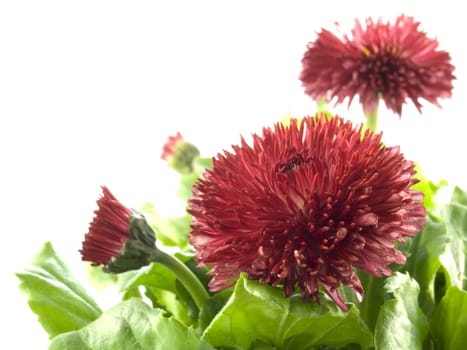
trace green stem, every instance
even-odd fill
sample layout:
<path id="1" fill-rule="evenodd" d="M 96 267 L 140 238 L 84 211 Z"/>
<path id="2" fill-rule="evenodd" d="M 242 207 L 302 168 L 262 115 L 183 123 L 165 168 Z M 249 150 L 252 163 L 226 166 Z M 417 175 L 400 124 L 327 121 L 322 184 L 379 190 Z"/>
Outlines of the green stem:
<path id="1" fill-rule="evenodd" d="M 152 260 L 165 266 L 171 270 L 185 287 L 191 295 L 198 308 L 201 309 L 202 306 L 209 297 L 209 295 L 204 287 L 200 281 L 196 276 L 185 264 L 175 257 L 162 251 L 158 249 L 153 254 Z"/>
<path id="2" fill-rule="evenodd" d="M 375 276 L 365 273 L 361 271 L 358 271 L 358 274 L 365 292 L 364 298 L 360 306 L 360 316 L 366 323 L 372 332 L 374 332 L 375 327 L 377 319 L 379 315 L 380 309 L 384 302 L 384 294 L 383 289 L 384 283 L 386 278 L 383 277 L 377 278 Z"/>
<path id="3" fill-rule="evenodd" d="M 373 111 L 366 114 L 366 127 L 376 134 L 377 133 L 378 125 L 378 107 L 377 105 Z"/>

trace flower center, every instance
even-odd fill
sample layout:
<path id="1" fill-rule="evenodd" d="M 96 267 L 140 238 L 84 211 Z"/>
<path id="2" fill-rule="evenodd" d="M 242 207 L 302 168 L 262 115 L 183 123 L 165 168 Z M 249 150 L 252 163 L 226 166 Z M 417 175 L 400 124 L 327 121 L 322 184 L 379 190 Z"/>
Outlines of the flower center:
<path id="1" fill-rule="evenodd" d="M 406 69 L 406 65 L 393 49 L 388 48 L 388 49 L 372 54 L 366 54 L 359 71 L 359 81 L 367 81 L 370 88 L 378 93 L 382 93 L 385 94 L 390 93 L 396 89 L 401 87 L 400 85 L 406 80 L 402 78 Z"/>

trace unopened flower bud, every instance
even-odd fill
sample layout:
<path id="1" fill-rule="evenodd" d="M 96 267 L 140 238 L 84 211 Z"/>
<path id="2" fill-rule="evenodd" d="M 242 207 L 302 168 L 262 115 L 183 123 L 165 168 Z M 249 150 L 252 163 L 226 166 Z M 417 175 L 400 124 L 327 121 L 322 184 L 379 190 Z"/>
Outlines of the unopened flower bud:
<path id="1" fill-rule="evenodd" d="M 91 262 L 93 266 L 102 265 L 105 272 L 118 273 L 138 269 L 151 263 L 153 255 L 157 252 L 155 234 L 143 216 L 139 213 L 126 207 L 118 201 L 106 187 L 103 187 L 103 195 L 97 202 L 98 208 L 95 212 L 95 216 L 85 237 L 81 251 L 82 256 L 82 260 Z"/>
<path id="2" fill-rule="evenodd" d="M 169 165 L 178 172 L 182 174 L 188 174 L 193 172 L 193 162 L 195 158 L 199 157 L 200 153 L 196 146 L 184 140 L 179 132 L 174 136 L 169 137 L 163 148 L 163 151 L 161 157 L 162 159 L 166 160 Z"/>

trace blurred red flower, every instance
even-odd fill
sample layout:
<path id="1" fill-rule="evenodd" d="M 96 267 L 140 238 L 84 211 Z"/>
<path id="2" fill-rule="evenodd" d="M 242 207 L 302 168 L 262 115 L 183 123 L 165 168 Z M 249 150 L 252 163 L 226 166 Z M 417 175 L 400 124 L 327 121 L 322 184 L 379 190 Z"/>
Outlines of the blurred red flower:
<path id="1" fill-rule="evenodd" d="M 383 23 L 381 19 L 375 23 L 371 18 L 366 19 L 366 28 L 357 20 L 350 36 L 345 35 L 341 38 L 324 28 L 318 34 L 316 40 L 308 44 L 307 49 L 302 60 L 302 71 L 299 77 L 307 94 L 316 100 L 336 98 L 336 105 L 348 97 L 349 105 L 357 94 L 366 114 L 373 113 L 378 105 L 378 101 L 381 97 L 389 109 L 401 116 L 402 106 L 409 98 L 420 112 L 422 105 L 418 100 L 422 98 L 440 107 L 438 98 L 447 98 L 451 96 L 454 67 L 449 53 L 438 49 L 438 41 L 430 38 L 419 27 L 420 23 L 409 17 L 402 15 L 396 19 L 395 24 Z"/>

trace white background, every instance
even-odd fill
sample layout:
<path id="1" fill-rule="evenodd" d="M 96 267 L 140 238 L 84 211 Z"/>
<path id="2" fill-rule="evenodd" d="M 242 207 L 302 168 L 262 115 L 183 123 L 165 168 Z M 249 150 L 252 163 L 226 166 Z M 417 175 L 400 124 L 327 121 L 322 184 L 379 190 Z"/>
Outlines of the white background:
<path id="1" fill-rule="evenodd" d="M 314 112 L 315 104 L 304 95 L 298 77 L 305 48 L 322 26 L 332 30 L 337 20 L 345 31 L 355 18 L 377 17 L 392 21 L 401 13 L 414 16 L 431 37 L 438 37 L 441 48 L 451 52 L 457 78 L 452 99 L 441 101 L 443 109 L 426 104 L 422 116 L 411 106 L 404 107 L 402 120 L 381 107 L 380 123 L 386 144 L 399 144 L 407 157 L 420 162 L 431 179 L 447 178 L 451 184 L 467 188 L 464 166 L 467 141 L 465 134 L 466 67 L 465 12 L 456 1 L 164 1 L 1 1 L 0 6 L 0 232 L 1 237 L 0 260 L 2 344 L 13 344 L 9 348 L 45 349 L 48 343 L 47 336 L 28 308 L 25 297 L 18 290 L 18 281 L 12 273 L 24 267 L 47 240 L 51 240 L 59 253 L 81 280 L 84 275 L 78 251 L 92 215 L 101 185 L 107 185 L 122 202 L 131 207 L 138 207 L 146 201 L 154 201 L 162 212 L 169 213 L 181 208 L 173 192 L 178 176 L 159 159 L 162 146 L 168 136 L 180 131 L 186 139 L 196 144 L 205 156 L 211 156 L 239 141 L 240 134 L 248 135 L 272 124 L 288 113 L 298 117 Z M 336 109 L 342 117 L 362 122 L 360 105 L 354 104 L 350 111 L 342 107 Z M 93 291 L 105 310 L 111 302 L 100 293 Z"/>

